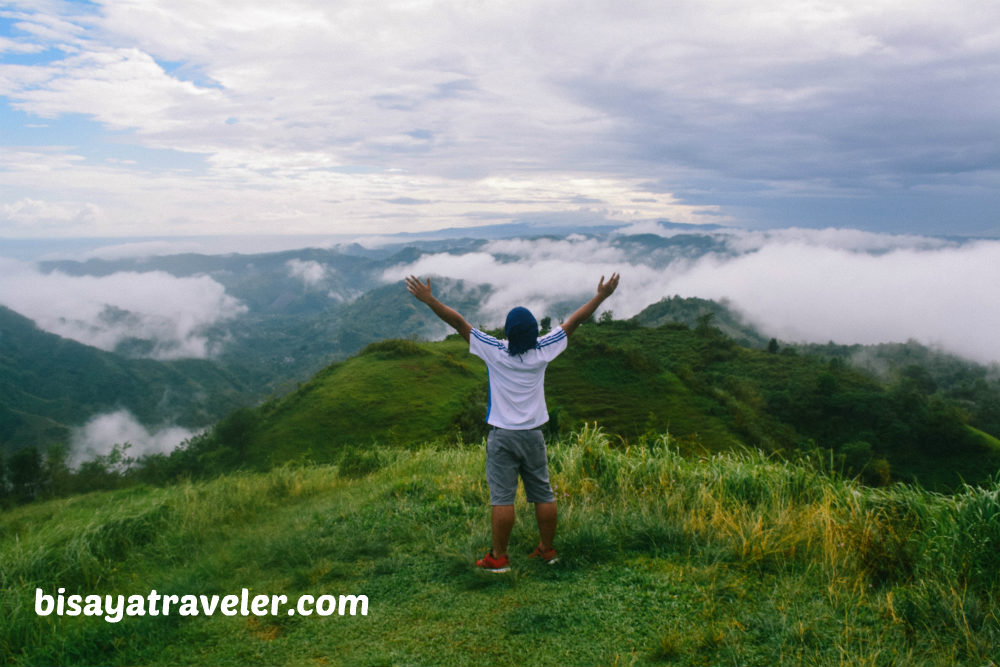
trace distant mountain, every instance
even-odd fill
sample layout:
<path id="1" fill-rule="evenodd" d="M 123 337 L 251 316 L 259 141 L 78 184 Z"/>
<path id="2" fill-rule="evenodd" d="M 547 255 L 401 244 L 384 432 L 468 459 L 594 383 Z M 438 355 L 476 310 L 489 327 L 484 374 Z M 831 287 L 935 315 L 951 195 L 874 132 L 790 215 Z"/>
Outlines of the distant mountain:
<path id="1" fill-rule="evenodd" d="M 0 305 L 0 451 L 31 445 L 44 447 L 55 442 L 65 442 L 70 427 L 80 425 L 97 413 L 126 408 L 145 424 L 174 424 L 194 428 L 211 424 L 228 412 L 252 399 L 255 391 L 249 382 L 212 361 L 190 360 L 163 362 L 146 359 L 128 359 L 39 330 L 32 321 Z"/>
<path id="2" fill-rule="evenodd" d="M 422 309 L 414 310 L 402 283 L 387 285 L 383 277 L 388 269 L 415 262 L 427 254 L 461 255 L 481 250 L 491 239 L 560 240 L 568 233 L 600 239 L 629 260 L 660 268 L 680 259 L 689 260 L 709 252 L 728 253 L 724 240 L 703 233 L 706 227 L 663 223 L 679 232 L 669 238 L 650 234 L 622 234 L 614 226 L 570 231 L 553 226 L 507 225 L 471 230 L 445 230 L 431 234 L 397 235 L 384 245 L 371 248 L 351 244 L 268 253 L 215 255 L 187 254 L 109 259 L 41 261 L 38 270 L 75 277 L 100 277 L 123 273 L 163 272 L 178 278 L 208 277 L 223 287 L 227 296 L 238 300 L 244 311 L 202 332 L 221 362 L 243 365 L 257 383 L 276 391 L 307 378 L 332 361 L 352 355 L 369 343 L 389 337 L 439 336 L 445 333 L 435 318 Z M 485 282 L 477 284 L 441 278 L 435 284 L 451 289 L 448 299 L 470 319 L 480 321 L 482 304 L 492 287 Z M 129 357 L 146 357 L 158 348 L 155 340 L 132 338 L 123 339 L 113 351 Z M 550 317 L 564 316 L 579 304 L 574 301 L 549 303 Z M 126 310 L 107 307 L 107 316 L 126 320 L 134 315 Z M 517 262 L 521 255 L 493 252 L 499 263 Z M 725 327 L 736 318 L 720 314 L 719 326 Z"/>
<path id="3" fill-rule="evenodd" d="M 763 348 L 770 341 L 752 326 L 744 322 L 727 304 L 699 298 L 674 296 L 662 300 L 645 308 L 631 319 L 643 326 L 654 327 L 672 323 L 679 323 L 691 328 L 702 326 L 716 327 L 740 345 L 753 348 Z"/>

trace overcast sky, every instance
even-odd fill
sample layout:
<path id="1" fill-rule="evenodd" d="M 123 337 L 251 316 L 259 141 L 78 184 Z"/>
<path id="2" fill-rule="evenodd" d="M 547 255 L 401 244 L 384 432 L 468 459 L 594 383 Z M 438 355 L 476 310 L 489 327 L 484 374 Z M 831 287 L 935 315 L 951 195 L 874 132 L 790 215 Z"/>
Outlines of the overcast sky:
<path id="1" fill-rule="evenodd" d="M 223 2 L 187 0 L 0 1 L 0 237 L 34 237 L 296 233 L 385 233 L 518 220 L 718 222 L 745 228 L 836 227 L 895 233 L 1000 235 L 1000 4 L 992 0 L 643 1 L 309 0 Z"/>

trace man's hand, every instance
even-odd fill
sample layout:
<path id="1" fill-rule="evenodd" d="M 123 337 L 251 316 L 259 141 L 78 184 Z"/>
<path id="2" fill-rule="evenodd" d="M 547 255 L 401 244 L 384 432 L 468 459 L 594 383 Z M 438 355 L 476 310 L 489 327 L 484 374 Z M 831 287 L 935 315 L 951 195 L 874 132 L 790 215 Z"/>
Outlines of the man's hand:
<path id="1" fill-rule="evenodd" d="M 438 317 L 454 329 L 468 342 L 470 338 L 472 327 L 458 312 L 440 302 L 433 294 L 430 277 L 425 284 L 416 277 L 411 275 L 405 279 L 407 289 L 415 298 L 429 306 Z"/>
<path id="2" fill-rule="evenodd" d="M 579 325 L 583 322 L 592 317 L 601 303 L 613 294 L 618 285 L 620 277 L 618 273 L 613 273 L 606 283 L 602 274 L 595 296 L 582 306 L 567 319 L 561 326 L 568 337 L 579 327 Z"/>
<path id="3" fill-rule="evenodd" d="M 597 294 L 601 299 L 603 301 L 612 295 L 616 289 L 618 285 L 620 277 L 618 273 L 613 273 L 606 284 L 604 281 L 604 277 L 602 274 L 597 290 Z"/>
<path id="4" fill-rule="evenodd" d="M 406 285 L 409 292 L 420 301 L 429 304 L 434 298 L 432 291 L 430 278 L 428 278 L 426 284 L 422 283 L 417 277 L 411 275 L 405 279 Z"/>

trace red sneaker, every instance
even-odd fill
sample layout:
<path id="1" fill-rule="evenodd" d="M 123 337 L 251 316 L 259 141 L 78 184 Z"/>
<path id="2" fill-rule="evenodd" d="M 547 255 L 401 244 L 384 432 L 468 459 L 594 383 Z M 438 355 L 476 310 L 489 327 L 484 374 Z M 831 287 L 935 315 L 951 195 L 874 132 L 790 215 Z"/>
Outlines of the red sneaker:
<path id="1" fill-rule="evenodd" d="M 477 567 L 481 568 L 487 571 L 495 573 L 503 573 L 510 570 L 508 555 L 504 555 L 498 558 L 494 557 L 491 550 L 481 559 L 476 562 Z"/>
<path id="2" fill-rule="evenodd" d="M 554 548 L 545 549 L 544 550 L 540 543 L 533 552 L 529 556 L 530 559 L 540 559 L 547 564 L 554 564 L 558 559 L 556 551 Z"/>

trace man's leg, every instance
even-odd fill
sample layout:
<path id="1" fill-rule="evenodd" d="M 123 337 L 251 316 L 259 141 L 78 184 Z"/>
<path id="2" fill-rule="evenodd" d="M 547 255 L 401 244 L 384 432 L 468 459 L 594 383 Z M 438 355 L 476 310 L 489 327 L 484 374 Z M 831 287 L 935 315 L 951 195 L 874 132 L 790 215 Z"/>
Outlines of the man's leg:
<path id="1" fill-rule="evenodd" d="M 535 504 L 535 510 L 540 538 L 540 545 L 543 550 L 552 549 L 557 525 L 557 509 L 556 504 L 553 500 L 552 502 L 540 502 Z"/>
<path id="2" fill-rule="evenodd" d="M 492 539 L 492 552 L 494 557 L 500 558 L 507 554 L 507 547 L 514 523 L 514 504 L 518 480 L 518 463 L 512 456 L 506 445 L 512 434 L 501 429 L 491 429 L 487 439 L 486 476 L 490 491 Z"/>
<path id="3" fill-rule="evenodd" d="M 521 451 L 522 459 L 520 473 L 524 483 L 527 500 L 535 505 L 535 511 L 540 540 L 540 547 L 545 551 L 552 550 L 557 523 L 557 509 L 554 495 L 549 478 L 546 448 L 544 438 L 539 429 L 524 432 Z"/>
<path id="4" fill-rule="evenodd" d="M 507 549 L 509 540 L 515 520 L 515 514 L 514 505 L 492 505 L 492 552 L 494 557 L 499 558 L 507 554 Z"/>

